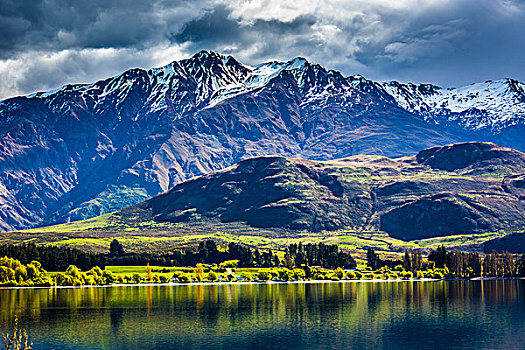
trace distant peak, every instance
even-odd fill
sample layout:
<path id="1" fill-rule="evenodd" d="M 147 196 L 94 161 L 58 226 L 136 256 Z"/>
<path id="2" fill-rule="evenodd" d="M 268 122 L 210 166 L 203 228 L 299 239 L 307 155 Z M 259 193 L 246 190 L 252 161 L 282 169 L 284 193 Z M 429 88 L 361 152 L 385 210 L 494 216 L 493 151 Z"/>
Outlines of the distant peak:
<path id="1" fill-rule="evenodd" d="M 290 60 L 290 62 L 297 63 L 304 63 L 308 61 L 303 57 L 297 56 L 299 57 L 296 57 Z"/>
<path id="2" fill-rule="evenodd" d="M 192 58 L 201 58 L 218 57 L 224 57 L 224 56 L 220 54 L 210 50 L 201 50 L 192 56 Z"/>
<path id="3" fill-rule="evenodd" d="M 287 65 L 289 69 L 296 69 L 301 68 L 305 66 L 309 65 L 309 63 L 305 58 L 301 57 L 297 57 L 292 59 L 287 62 Z"/>
<path id="4" fill-rule="evenodd" d="M 231 55 L 226 55 L 212 51 L 208 50 L 202 50 L 197 53 L 193 55 L 190 59 L 185 61 L 191 62 L 195 62 L 200 64 L 202 63 L 206 63 L 219 64 L 225 66 L 235 66 L 237 67 L 244 66 Z"/>

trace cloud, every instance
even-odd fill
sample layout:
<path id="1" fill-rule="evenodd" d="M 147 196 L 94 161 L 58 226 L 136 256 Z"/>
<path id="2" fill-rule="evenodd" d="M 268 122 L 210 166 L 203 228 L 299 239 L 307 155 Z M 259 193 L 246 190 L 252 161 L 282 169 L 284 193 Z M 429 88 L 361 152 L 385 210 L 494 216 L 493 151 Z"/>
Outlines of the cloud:
<path id="1" fill-rule="evenodd" d="M 149 68 L 151 65 L 160 66 L 173 60 L 184 59 L 187 55 L 183 45 L 177 46 L 157 46 L 147 50 L 139 50 L 132 48 L 68 49 L 55 52 L 30 52 L 19 55 L 15 58 L 0 61 L 0 96 L 14 96 L 36 91 L 47 91 L 68 83 L 88 83 L 119 74 L 124 70 L 133 67 Z"/>
<path id="2" fill-rule="evenodd" d="M 525 59 L 525 7 L 522 1 L 500 0 L 336 0 L 208 0 L 156 1 L 129 0 L 72 2 L 67 0 L 0 0 L 0 98 L 52 88 L 68 83 L 94 81 L 136 66 L 148 68 L 189 56 L 202 49 L 209 49 L 233 55 L 249 65 L 275 59 L 282 60 L 300 56 L 347 74 L 360 73 L 372 79 L 430 82 L 447 86 L 460 85 L 482 80 L 509 77 L 525 80 L 522 63 Z"/>

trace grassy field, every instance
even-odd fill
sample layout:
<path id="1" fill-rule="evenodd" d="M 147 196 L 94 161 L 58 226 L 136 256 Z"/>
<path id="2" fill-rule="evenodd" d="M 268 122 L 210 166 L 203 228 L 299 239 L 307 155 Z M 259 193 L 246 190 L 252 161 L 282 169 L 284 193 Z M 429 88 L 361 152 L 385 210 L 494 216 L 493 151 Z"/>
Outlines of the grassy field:
<path id="1" fill-rule="evenodd" d="M 386 233 L 374 231 L 364 231 L 358 232 L 349 230 L 314 232 L 294 232 L 258 229 L 239 223 L 229 223 L 211 222 L 207 225 L 200 223 L 186 223 L 182 224 L 147 222 L 130 223 L 121 221 L 118 214 L 106 214 L 89 220 L 21 231 L 0 233 L 0 244 L 11 243 L 30 242 L 74 247 L 79 249 L 100 252 L 107 252 L 111 241 L 116 237 L 127 252 L 163 252 L 184 247 L 196 246 L 203 240 L 212 239 L 224 246 L 231 242 L 243 244 L 261 249 L 283 250 L 289 244 L 302 242 L 303 244 L 314 243 L 337 244 L 343 249 L 355 252 L 357 258 L 363 257 L 365 250 L 371 247 L 384 256 L 394 256 L 402 253 L 407 249 L 418 249 L 429 250 L 443 244 L 449 247 L 455 247 L 470 250 L 490 239 L 503 236 L 505 232 L 448 236 L 410 241 L 404 241 L 391 237 Z"/>

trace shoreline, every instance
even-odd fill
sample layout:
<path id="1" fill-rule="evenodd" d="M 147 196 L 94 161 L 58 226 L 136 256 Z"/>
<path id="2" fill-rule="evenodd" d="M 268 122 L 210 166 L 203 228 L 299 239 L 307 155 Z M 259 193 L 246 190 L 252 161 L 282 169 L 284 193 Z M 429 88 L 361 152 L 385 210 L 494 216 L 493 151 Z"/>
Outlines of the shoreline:
<path id="1" fill-rule="evenodd" d="M 525 277 L 508 277 L 504 278 L 490 277 L 474 277 L 476 278 L 440 279 L 433 279 L 429 278 L 417 279 L 370 279 L 348 280 L 341 280 L 337 281 L 327 280 L 287 281 L 260 281 L 232 282 L 203 282 L 181 283 L 177 282 L 163 283 L 135 283 L 129 284 L 125 283 L 121 283 L 105 285 L 62 286 L 52 286 L 48 287 L 40 286 L 0 287 L 0 290 L 35 289 L 71 289 L 94 288 L 128 287 L 134 287 L 165 286 L 189 286 L 212 285 L 246 285 L 253 284 L 257 285 L 272 284 L 305 284 L 338 283 L 358 283 L 362 282 L 367 283 L 373 282 L 388 283 L 413 282 L 428 282 L 451 281 L 478 281 L 501 280 L 523 280 Z"/>

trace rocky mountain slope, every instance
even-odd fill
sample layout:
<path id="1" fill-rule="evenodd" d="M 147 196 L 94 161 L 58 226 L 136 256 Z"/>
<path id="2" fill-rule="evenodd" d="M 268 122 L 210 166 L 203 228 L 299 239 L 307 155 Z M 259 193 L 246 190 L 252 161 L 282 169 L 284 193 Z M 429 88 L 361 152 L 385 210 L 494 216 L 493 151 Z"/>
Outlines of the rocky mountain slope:
<path id="1" fill-rule="evenodd" d="M 298 58 L 285 62 L 270 62 L 254 67 L 245 66 L 229 56 L 203 51 L 188 59 L 150 70 L 132 69 L 114 77 L 91 84 L 69 85 L 54 91 L 9 99 L 0 103 L 0 230 L 10 230 L 85 218 L 120 209 L 160 193 L 189 178 L 229 166 L 243 159 L 264 155 L 277 155 L 317 160 L 329 160 L 363 153 L 396 156 L 414 154 L 422 148 L 464 140 L 489 140 L 519 149 L 525 149 L 522 109 L 522 85 L 516 82 L 514 90 L 494 89 L 497 93 L 482 95 L 452 110 L 440 107 L 443 103 L 431 102 L 421 86 L 374 83 L 360 77 L 348 77 Z M 489 95 L 498 97 L 497 108 L 488 102 Z M 438 88 L 439 96 L 453 96 Z"/>
<path id="2" fill-rule="evenodd" d="M 427 149 L 414 156 L 392 159 L 380 156 L 354 156 L 336 160 L 321 162 L 280 157 L 260 157 L 243 161 L 230 168 L 202 176 L 177 185 L 167 192 L 119 212 L 119 217 L 125 221 L 149 221 L 178 223 L 219 221 L 224 222 L 245 222 L 251 227 L 314 232 L 325 230 L 347 229 L 356 231 L 381 230 L 396 238 L 410 240 L 449 235 L 491 232 L 499 230 L 516 231 L 525 228 L 525 153 L 487 143 L 464 143 Z"/>

